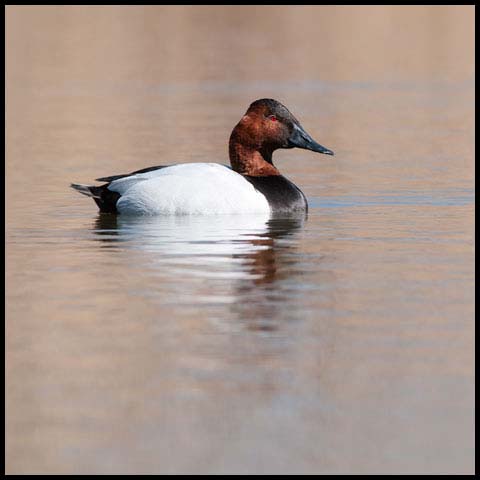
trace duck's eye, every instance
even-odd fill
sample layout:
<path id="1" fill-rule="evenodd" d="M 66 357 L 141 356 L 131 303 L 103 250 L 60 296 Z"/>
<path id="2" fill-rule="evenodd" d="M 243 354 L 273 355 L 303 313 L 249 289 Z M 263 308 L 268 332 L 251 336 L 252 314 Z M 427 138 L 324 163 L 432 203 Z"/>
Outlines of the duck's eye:
<path id="1" fill-rule="evenodd" d="M 268 118 L 272 121 L 276 122 L 277 121 L 277 117 L 274 115 L 270 115 Z"/>

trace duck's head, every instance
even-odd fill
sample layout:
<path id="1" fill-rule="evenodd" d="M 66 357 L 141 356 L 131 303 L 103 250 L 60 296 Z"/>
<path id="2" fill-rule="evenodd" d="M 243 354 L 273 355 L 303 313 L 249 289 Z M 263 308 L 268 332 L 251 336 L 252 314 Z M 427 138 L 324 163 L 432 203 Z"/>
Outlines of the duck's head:
<path id="1" fill-rule="evenodd" d="M 317 143 L 305 130 L 298 121 L 284 105 L 274 99 L 260 99 L 252 103 L 245 114 L 232 132 L 230 139 L 230 159 L 233 169 L 245 175 L 279 175 L 278 170 L 272 165 L 272 153 L 277 149 L 282 148 L 287 149 L 296 147 L 310 150 L 319 153 L 334 155 L 332 151 Z"/>

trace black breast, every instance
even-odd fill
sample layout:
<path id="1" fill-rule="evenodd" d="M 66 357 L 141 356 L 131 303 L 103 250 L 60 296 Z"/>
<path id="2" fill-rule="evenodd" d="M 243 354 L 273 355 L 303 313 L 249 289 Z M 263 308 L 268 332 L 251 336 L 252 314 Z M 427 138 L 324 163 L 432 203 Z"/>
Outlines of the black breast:
<path id="1" fill-rule="evenodd" d="M 308 211 L 308 203 L 302 191 L 286 178 L 280 175 L 273 176 L 244 176 L 254 187 L 257 190 L 265 196 L 271 207 L 273 213 L 286 213 L 298 211 Z"/>

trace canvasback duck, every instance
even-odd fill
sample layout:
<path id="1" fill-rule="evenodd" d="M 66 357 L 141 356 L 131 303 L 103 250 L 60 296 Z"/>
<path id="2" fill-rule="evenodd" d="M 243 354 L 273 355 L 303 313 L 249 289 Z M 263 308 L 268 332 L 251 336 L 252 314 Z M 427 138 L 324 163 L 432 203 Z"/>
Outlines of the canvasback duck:
<path id="1" fill-rule="evenodd" d="M 98 178 L 97 181 L 108 182 L 100 186 L 70 184 L 73 189 L 94 199 L 101 212 L 137 215 L 172 215 L 240 213 L 288 213 L 298 211 L 307 211 L 308 205 L 304 194 L 299 188 L 283 176 L 273 164 L 271 155 L 276 149 L 297 147 L 333 156 L 332 151 L 315 142 L 285 106 L 273 99 L 261 99 L 252 103 L 231 134 L 229 142 L 229 154 L 231 167 L 214 163 L 190 163 L 167 166 L 153 166 L 130 173 Z"/>

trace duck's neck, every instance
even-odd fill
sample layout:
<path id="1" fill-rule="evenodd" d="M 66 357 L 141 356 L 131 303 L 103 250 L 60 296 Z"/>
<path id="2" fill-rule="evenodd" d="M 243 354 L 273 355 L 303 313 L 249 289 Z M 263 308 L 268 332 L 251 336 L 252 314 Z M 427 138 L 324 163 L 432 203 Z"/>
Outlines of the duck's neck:
<path id="1" fill-rule="evenodd" d="M 232 139 L 229 145 L 229 153 L 231 165 L 233 170 L 243 175 L 254 176 L 263 176 L 280 175 L 280 173 L 272 162 L 272 152 L 267 150 L 263 151 L 255 148 L 243 145 Z"/>

